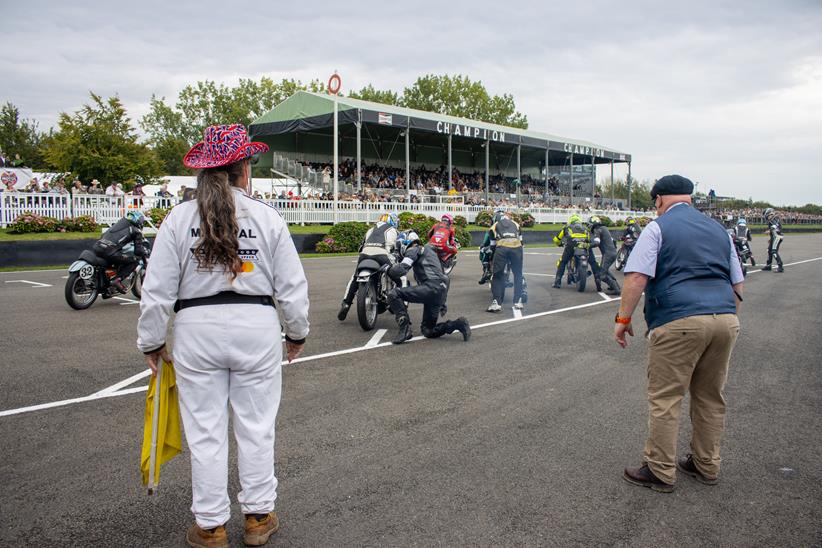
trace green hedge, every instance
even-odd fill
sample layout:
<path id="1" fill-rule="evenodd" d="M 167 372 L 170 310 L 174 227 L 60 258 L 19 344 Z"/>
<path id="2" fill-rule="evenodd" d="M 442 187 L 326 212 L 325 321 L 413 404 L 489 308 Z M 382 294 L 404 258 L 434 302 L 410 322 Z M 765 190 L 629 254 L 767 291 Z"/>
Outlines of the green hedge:
<path id="1" fill-rule="evenodd" d="M 159 228 L 170 210 L 171 209 L 157 208 L 153 208 L 148 211 L 147 215 L 151 220 L 153 224 L 157 228 Z"/>
<path id="2" fill-rule="evenodd" d="M 71 218 L 66 218 L 61 221 L 51 217 L 38 215 L 30 212 L 24 212 L 8 225 L 8 232 L 15 234 L 59 232 L 92 232 L 98 230 L 98 225 L 92 217 L 88 216 L 82 216 Z"/>
<path id="3" fill-rule="evenodd" d="M 330 229 L 328 235 L 316 245 L 315 250 L 319 253 L 329 253 L 354 252 L 358 251 L 370 226 L 366 223 L 354 222 L 343 222 L 335 225 Z"/>

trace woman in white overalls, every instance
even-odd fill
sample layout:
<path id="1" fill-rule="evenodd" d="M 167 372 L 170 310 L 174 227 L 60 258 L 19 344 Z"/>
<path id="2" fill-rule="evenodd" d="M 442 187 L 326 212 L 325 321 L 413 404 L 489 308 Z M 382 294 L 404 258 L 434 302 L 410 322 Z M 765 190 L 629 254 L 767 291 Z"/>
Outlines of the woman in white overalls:
<path id="1" fill-rule="evenodd" d="M 148 365 L 154 372 L 160 358 L 170 361 L 165 344 L 171 311 L 175 310 L 173 356 L 184 429 L 191 454 L 194 524 L 185 537 L 190 546 L 229 546 L 225 525 L 230 515 L 230 502 L 227 491 L 228 469 L 228 421 L 230 408 L 238 450 L 238 463 L 241 488 L 238 499 L 245 518 L 245 544 L 262 545 L 279 527 L 275 507 L 277 481 L 274 471 L 275 422 L 281 395 L 282 330 L 289 362 L 301 353 L 309 329 L 307 281 L 286 224 L 275 209 L 250 197 L 250 157 L 268 150 L 267 144 L 250 142 L 245 128 L 239 124 L 205 128 L 204 139 L 185 154 L 184 165 L 198 169 L 196 199 L 175 206 L 164 219 L 155 241 L 143 288 L 137 346 L 146 354 Z"/>

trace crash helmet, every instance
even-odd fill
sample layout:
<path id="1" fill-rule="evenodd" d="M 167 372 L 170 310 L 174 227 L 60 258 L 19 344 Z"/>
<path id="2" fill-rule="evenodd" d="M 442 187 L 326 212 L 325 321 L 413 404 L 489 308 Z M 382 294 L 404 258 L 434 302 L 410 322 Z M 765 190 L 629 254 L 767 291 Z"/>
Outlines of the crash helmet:
<path id="1" fill-rule="evenodd" d="M 636 221 L 633 216 L 629 216 L 625 218 L 626 225 L 631 225 L 636 223 Z"/>
<path id="2" fill-rule="evenodd" d="M 766 219 L 770 219 L 771 218 L 775 215 L 775 211 L 773 208 L 769 207 L 763 210 L 763 215 Z"/>
<path id="3" fill-rule="evenodd" d="M 599 216 L 594 215 L 589 218 L 588 223 L 592 226 L 599 226 L 603 224 Z"/>
<path id="4" fill-rule="evenodd" d="M 420 245 L 420 239 L 418 235 L 415 231 L 411 230 L 406 232 L 401 233 L 398 239 L 400 243 L 400 254 L 404 257 L 408 249 L 414 245 Z"/>
<path id="5" fill-rule="evenodd" d="M 740 226 L 746 226 L 746 220 L 744 217 L 740 217 L 737 221 L 737 225 Z"/>
<path id="6" fill-rule="evenodd" d="M 125 217 L 129 220 L 130 223 L 141 229 L 144 225 L 145 221 L 145 217 L 141 210 L 132 210 L 127 213 Z"/>
<path id="7" fill-rule="evenodd" d="M 569 217 L 568 222 L 568 224 L 578 223 L 582 223 L 582 218 L 577 214 L 573 214 Z"/>
<path id="8" fill-rule="evenodd" d="M 388 219 L 386 222 L 391 226 L 395 228 L 399 227 L 399 218 L 397 213 L 395 212 L 390 212 L 388 215 Z"/>
<path id="9" fill-rule="evenodd" d="M 449 226 L 453 225 L 454 220 L 452 215 L 445 213 L 447 214 L 443 214 L 441 218 L 441 222 L 447 223 Z"/>

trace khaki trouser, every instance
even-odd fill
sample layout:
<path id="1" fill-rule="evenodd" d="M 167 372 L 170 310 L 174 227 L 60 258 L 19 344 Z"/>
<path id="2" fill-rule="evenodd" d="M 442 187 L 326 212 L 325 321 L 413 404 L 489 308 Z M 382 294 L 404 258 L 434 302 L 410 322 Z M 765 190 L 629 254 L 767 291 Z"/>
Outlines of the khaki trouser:
<path id="1" fill-rule="evenodd" d="M 680 410 L 685 391 L 690 391 L 691 398 L 690 413 L 693 433 L 690 445 L 695 466 L 707 478 L 717 478 L 720 466 L 720 443 L 723 432 L 726 406 L 723 391 L 727 376 L 730 356 L 739 332 L 739 321 L 735 314 L 687 316 L 651 330 L 650 337 L 648 367 L 649 432 L 644 451 L 644 459 L 653 473 L 664 482 L 674 484 L 676 477 L 676 451 Z"/>

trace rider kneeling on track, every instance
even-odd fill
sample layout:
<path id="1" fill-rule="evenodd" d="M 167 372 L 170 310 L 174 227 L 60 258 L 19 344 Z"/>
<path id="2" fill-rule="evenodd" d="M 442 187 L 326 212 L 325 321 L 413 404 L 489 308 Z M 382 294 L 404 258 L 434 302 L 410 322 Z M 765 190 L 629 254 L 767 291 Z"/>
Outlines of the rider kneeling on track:
<path id="1" fill-rule="evenodd" d="M 557 266 L 558 266 L 555 276 L 555 280 L 552 286 L 552 288 L 561 288 L 561 281 L 568 263 L 574 255 L 574 249 L 581 243 L 588 241 L 589 235 L 581 217 L 577 214 L 572 214 L 569 218 L 568 222 L 552 240 L 559 247 L 564 247 L 562 256 Z M 587 273 L 578 273 L 584 277 Z"/>
<path id="2" fill-rule="evenodd" d="M 492 302 L 486 311 L 493 312 L 501 311 L 506 285 L 505 268 L 510 268 L 514 278 L 514 291 L 513 300 L 515 309 L 522 309 L 527 299 L 524 289 L 522 236 L 519 225 L 510 218 L 510 213 L 498 212 L 495 216 L 494 223 L 489 230 L 490 240 L 490 246 L 493 251 Z"/>
<path id="3" fill-rule="evenodd" d="M 420 303 L 424 305 L 421 326 L 422 334 L 427 338 L 436 338 L 459 330 L 466 342 L 472 333 L 467 319 L 460 317 L 456 320 L 436 323 L 441 309 L 447 298 L 449 280 L 444 271 L 440 260 L 433 246 L 429 244 L 421 245 L 419 237 L 415 232 L 411 231 L 400 235 L 400 248 L 401 262 L 390 267 L 384 266 L 389 276 L 399 284 L 402 277 L 413 269 L 416 286 L 393 288 L 388 295 L 389 309 L 395 316 L 399 329 L 396 337 L 391 341 L 395 344 L 401 344 L 413 337 L 407 307 L 404 301 L 411 303 Z"/>
<path id="4" fill-rule="evenodd" d="M 116 277 L 111 280 L 111 284 L 121 292 L 125 293 L 126 289 L 122 282 L 135 271 L 139 263 L 138 257 L 147 256 L 147 246 L 142 231 L 145 221 L 145 215 L 137 209 L 129 212 L 104 233 L 101 238 L 93 246 L 94 253 L 100 257 L 109 261 L 118 268 Z M 134 248 L 134 254 L 124 253 L 122 248 L 133 242 Z"/>
<path id="5" fill-rule="evenodd" d="M 383 214 L 375 226 L 369 229 L 360 248 L 360 253 L 357 266 L 349 282 L 337 316 L 339 321 L 344 321 L 352 304 L 358 289 L 356 280 L 359 262 L 366 258 L 372 259 L 383 266 L 391 266 L 396 262 L 393 253 L 397 241 L 398 233 L 397 228 L 399 220 L 397 214 L 393 213 Z"/>
<path id="6" fill-rule="evenodd" d="M 602 291 L 601 283 L 604 281 L 609 286 L 609 293 L 614 294 L 619 294 L 621 290 L 619 285 L 616 279 L 610 271 L 610 267 L 615 261 L 617 252 L 615 244 L 608 228 L 602 222 L 598 216 L 592 216 L 589 220 L 591 239 L 591 248 L 589 248 L 589 262 L 594 270 L 596 288 L 598 292 Z M 601 259 L 597 269 L 593 252 L 593 248 L 599 248 L 601 255 Z"/>

